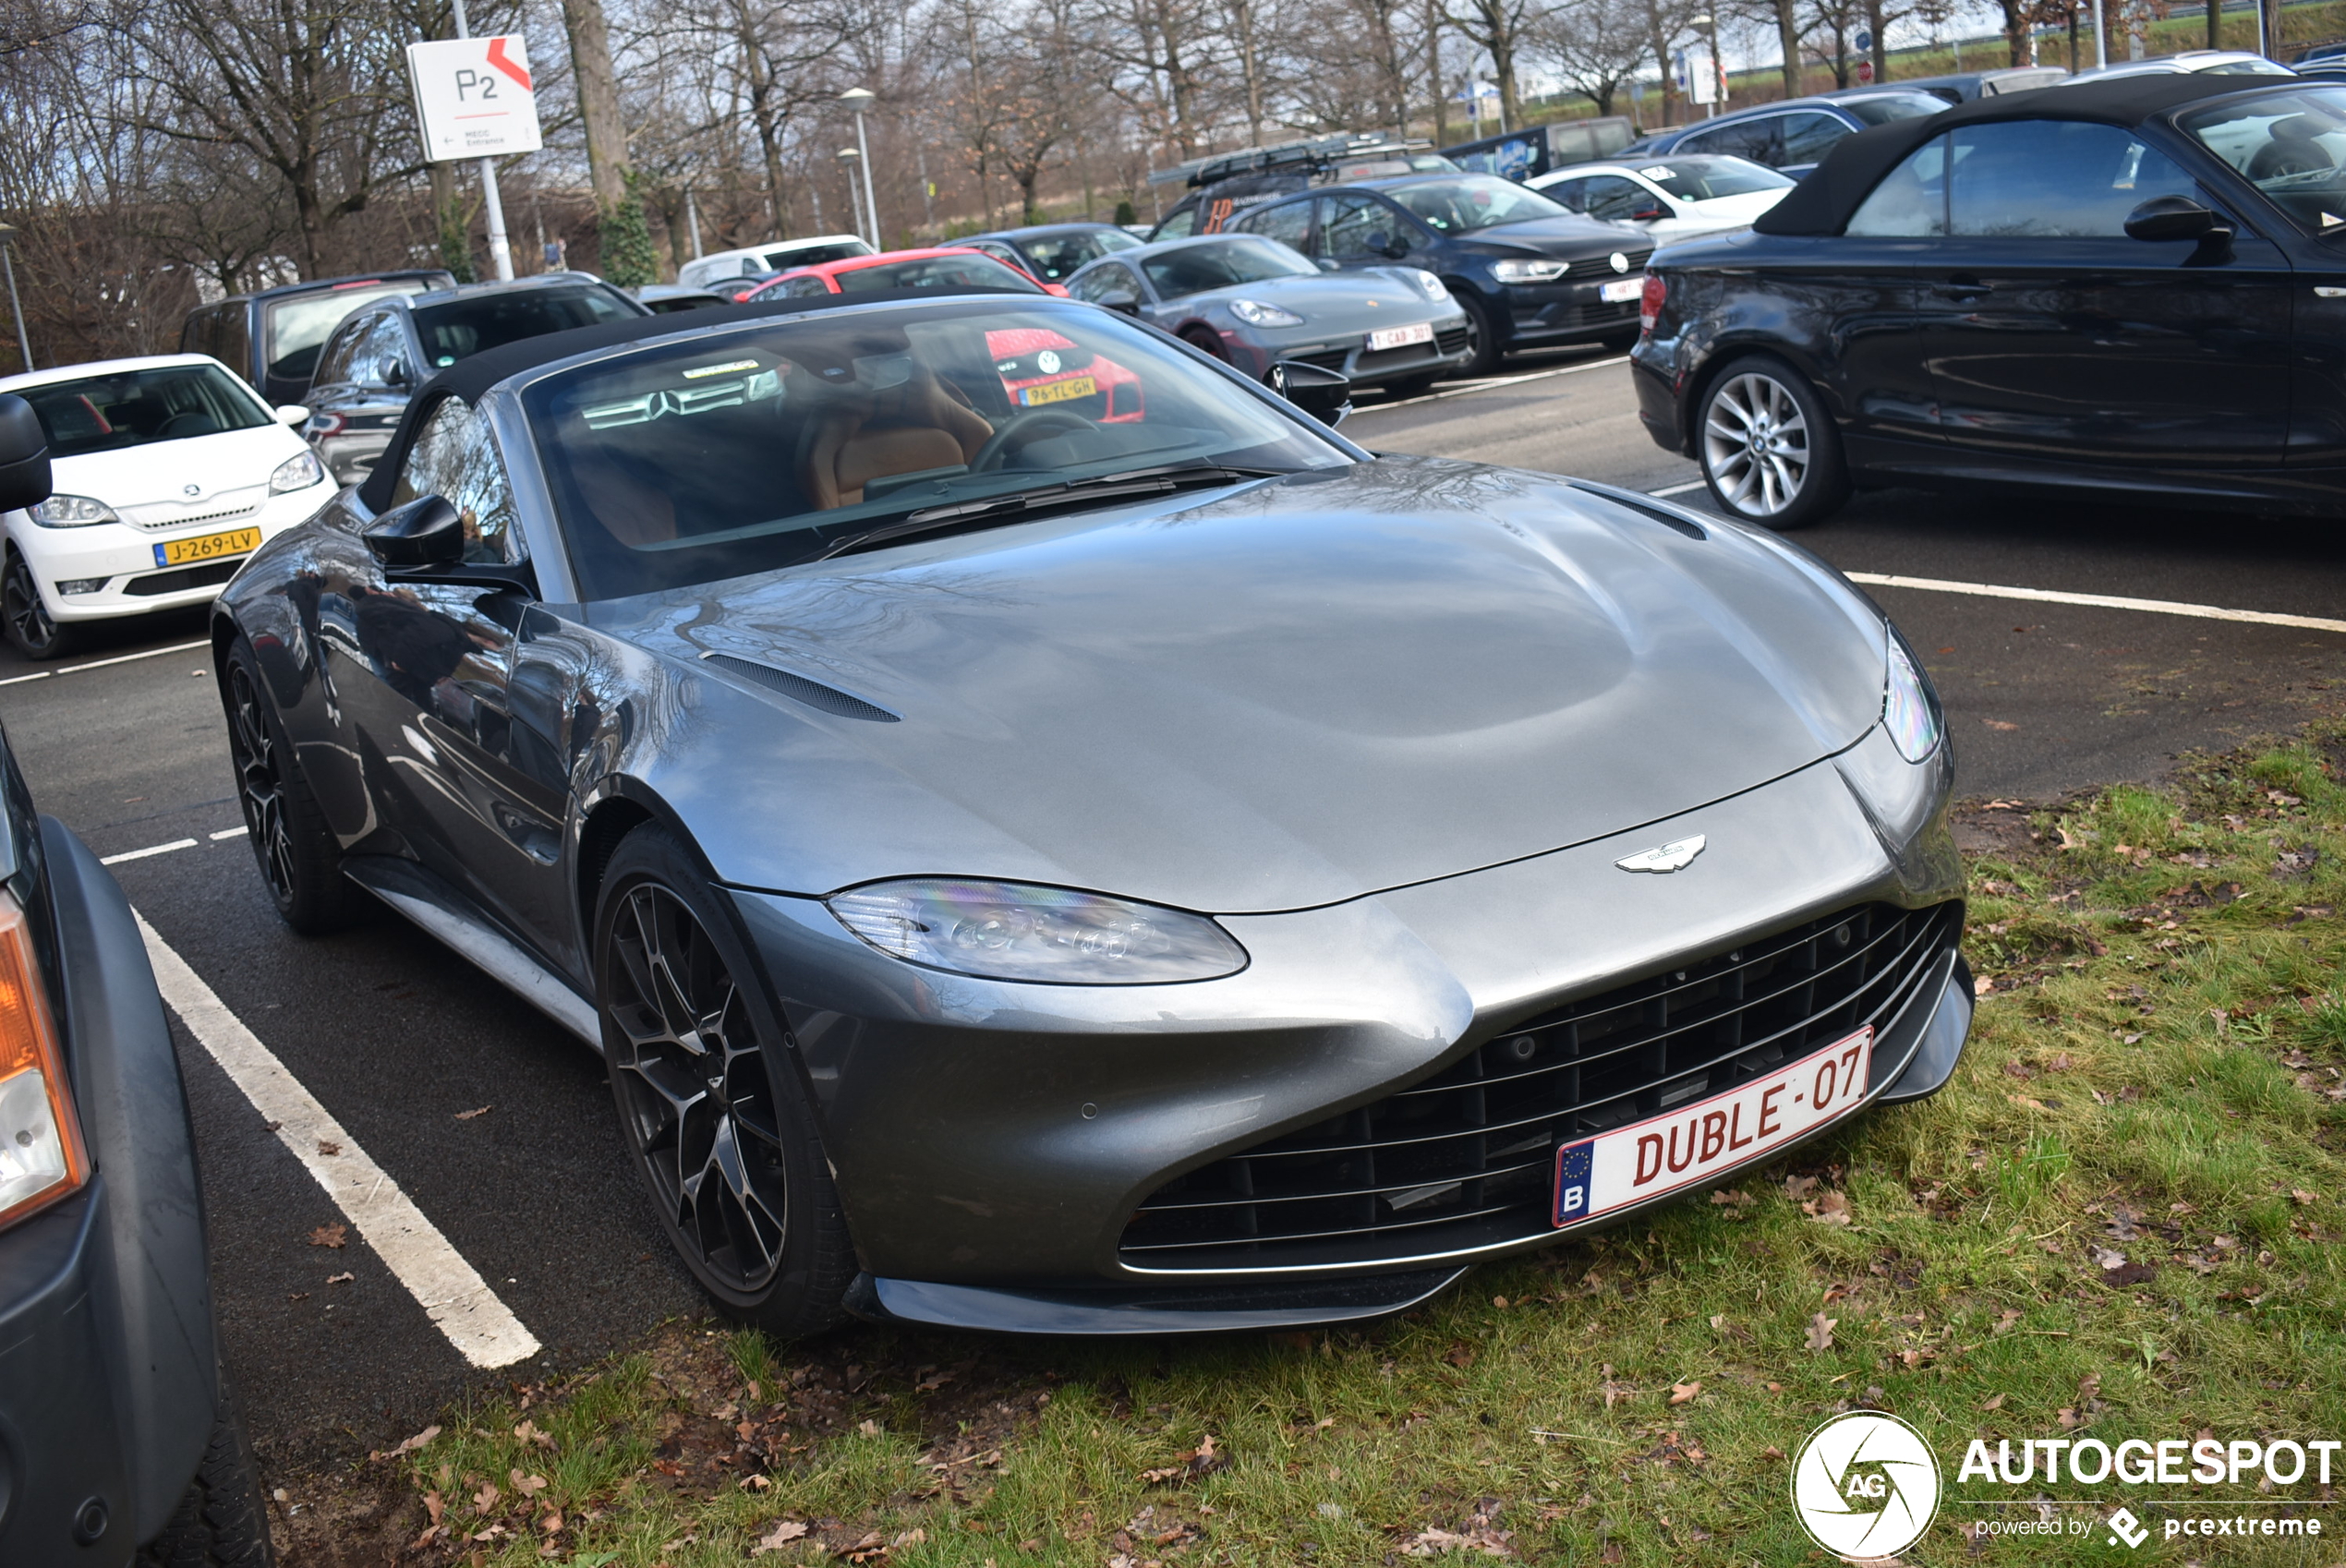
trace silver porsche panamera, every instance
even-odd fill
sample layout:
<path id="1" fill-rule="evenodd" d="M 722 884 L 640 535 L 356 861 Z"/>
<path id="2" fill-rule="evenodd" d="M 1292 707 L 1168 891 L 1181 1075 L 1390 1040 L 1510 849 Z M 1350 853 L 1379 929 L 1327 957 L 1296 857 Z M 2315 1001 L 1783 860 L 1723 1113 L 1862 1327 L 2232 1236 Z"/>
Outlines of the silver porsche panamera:
<path id="1" fill-rule="evenodd" d="M 1466 1268 L 1670 1201 L 1948 1079 L 1970 1023 L 1957 862 L 1942 814 L 1952 769 L 1933 694 L 1893 628 L 1837 573 L 1769 534 L 1554 476 L 1369 453 L 1231 368 L 1116 313 L 1028 295 L 920 296 L 752 306 L 545 336 L 467 359 L 421 389 L 374 476 L 254 556 L 219 600 L 213 640 L 242 802 L 271 896 L 297 930 L 323 931 L 388 903 L 604 1052 L 626 1141 L 663 1229 L 715 1301 L 782 1333 L 860 1315 L 1037 1333 L 1155 1333 L 1324 1322 L 1394 1311 L 1439 1290 Z"/>

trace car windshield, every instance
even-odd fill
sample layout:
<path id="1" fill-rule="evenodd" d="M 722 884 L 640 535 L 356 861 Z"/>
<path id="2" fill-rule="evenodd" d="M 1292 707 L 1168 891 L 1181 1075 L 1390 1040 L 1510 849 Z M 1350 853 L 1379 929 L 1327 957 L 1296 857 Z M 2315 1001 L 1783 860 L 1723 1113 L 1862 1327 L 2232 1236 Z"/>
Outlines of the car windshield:
<path id="1" fill-rule="evenodd" d="M 1158 295 L 1168 300 L 1209 290 L 1285 277 L 1318 275 L 1318 269 L 1301 254 L 1283 243 L 1257 236 L 1228 236 L 1189 245 L 1142 259 L 1140 263 Z"/>
<path id="2" fill-rule="evenodd" d="M 806 245 L 783 247 L 765 254 L 765 262 L 769 270 L 809 267 L 874 254 L 871 247 L 859 240 Z"/>
<path id="3" fill-rule="evenodd" d="M 981 252 L 899 261 L 842 270 L 833 275 L 840 291 L 850 293 L 904 288 L 999 288 L 1032 293 L 1044 293 L 1032 280 Z"/>
<path id="4" fill-rule="evenodd" d="M 1091 307 L 993 297 L 824 311 L 645 348 L 545 377 L 522 397 L 574 567 L 590 600 L 706 583 L 803 563 L 907 515 L 1141 470 L 1203 464 L 1282 472 L 1341 466 L 1350 460 L 1337 445 L 1145 327 Z"/>
<path id="5" fill-rule="evenodd" d="M 1867 126 L 1879 126 L 1895 121 L 1927 116 L 1942 112 L 1950 105 L 1933 93 L 1917 91 L 1839 101 L 1837 106 Z"/>
<path id="6" fill-rule="evenodd" d="M 1120 230 L 1105 229 L 1029 236 L 1017 240 L 1015 247 L 1023 255 L 1040 278 L 1057 283 L 1091 261 L 1114 251 L 1136 247 L 1140 241 Z"/>
<path id="7" fill-rule="evenodd" d="M 2346 87 L 2311 85 L 2278 90 L 2179 116 L 2179 124 L 2193 138 L 2250 181 L 2307 232 L 2316 235 L 2346 233 Z"/>
<path id="8" fill-rule="evenodd" d="M 276 300 L 267 308 L 264 324 L 264 360 L 267 377 L 304 380 L 313 374 L 318 356 L 327 337 L 353 310 L 381 298 L 423 292 L 428 285 L 422 279 L 340 285 L 329 290 Z"/>
<path id="9" fill-rule="evenodd" d="M 610 293 L 593 286 L 564 289 L 533 289 L 478 296 L 416 308 L 413 315 L 428 364 L 442 368 L 477 353 L 519 340 L 634 315 Z"/>
<path id="10" fill-rule="evenodd" d="M 2287 67 L 2269 60 L 2258 58 L 2227 61 L 2202 67 L 2198 74 L 2269 76 L 2292 76 L 2295 74 Z"/>
<path id="11" fill-rule="evenodd" d="M 175 366 L 86 378 L 27 389 L 21 393 L 37 413 L 51 458 L 67 458 L 271 425 L 274 417 L 238 381 L 213 365 Z"/>
<path id="12" fill-rule="evenodd" d="M 1386 194 L 1440 235 L 1456 235 L 1516 222 L 1571 215 L 1567 210 L 1548 198 L 1506 180 L 1484 175 L 1397 187 Z"/>
<path id="13" fill-rule="evenodd" d="M 1789 187 L 1796 182 L 1772 169 L 1735 157 L 1675 157 L 1667 163 L 1639 167 L 1638 173 L 1679 200 L 1699 201 Z"/>

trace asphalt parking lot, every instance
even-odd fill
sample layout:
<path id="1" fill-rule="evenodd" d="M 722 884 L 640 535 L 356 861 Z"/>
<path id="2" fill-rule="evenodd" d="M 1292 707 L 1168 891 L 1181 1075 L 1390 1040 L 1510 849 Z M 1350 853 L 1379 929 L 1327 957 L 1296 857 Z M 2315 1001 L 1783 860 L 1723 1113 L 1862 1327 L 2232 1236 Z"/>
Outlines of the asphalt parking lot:
<path id="1" fill-rule="evenodd" d="M 79 831 L 113 869 L 154 932 L 424 1216 L 554 1364 L 571 1364 L 622 1345 L 701 1301 L 655 1232 L 621 1150 L 599 1064 L 572 1038 L 394 917 L 324 941 L 293 937 L 271 912 L 241 835 L 212 674 L 198 617 L 123 630 L 48 671 L 0 653 L 0 714 L 42 806 Z M 2346 690 L 2346 631 L 1908 586 L 1871 585 L 1929 664 L 1947 701 L 1965 795 L 2043 800 L 2086 785 L 2156 775 L 2179 751 L 2218 747 L 2338 707 Z M 481 1374 L 377 1253 L 361 1243 L 284 1138 L 193 1034 L 180 1036 L 205 1169 L 222 1325 L 266 1463 L 311 1462 L 395 1440 Z M 2321 619 L 2346 616 L 2346 542 L 2332 525 L 2036 501 L 1978 503 L 1900 491 L 1866 496 L 1801 541 L 1851 573 Z M 1639 426 L 1618 357 L 1580 354 L 1514 364 L 1506 377 L 1397 404 L 1366 404 L 1346 432 L 1374 449 L 1437 453 L 1544 468 L 1700 503 L 1692 464 L 1654 448 Z M 496 1375 L 528 1377 L 528 1357 Z"/>

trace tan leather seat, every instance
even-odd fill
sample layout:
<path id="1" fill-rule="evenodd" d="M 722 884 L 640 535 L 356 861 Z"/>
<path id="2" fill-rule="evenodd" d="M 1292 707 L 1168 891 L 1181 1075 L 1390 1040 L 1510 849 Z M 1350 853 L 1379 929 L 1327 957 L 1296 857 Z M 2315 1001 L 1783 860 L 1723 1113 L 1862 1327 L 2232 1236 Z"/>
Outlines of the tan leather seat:
<path id="1" fill-rule="evenodd" d="M 968 464 L 993 433 L 993 425 L 969 406 L 959 392 L 923 367 L 900 387 L 840 395 L 830 408 L 812 418 L 799 453 L 799 479 L 811 503 L 820 510 L 861 502 L 865 484 L 876 478 Z"/>

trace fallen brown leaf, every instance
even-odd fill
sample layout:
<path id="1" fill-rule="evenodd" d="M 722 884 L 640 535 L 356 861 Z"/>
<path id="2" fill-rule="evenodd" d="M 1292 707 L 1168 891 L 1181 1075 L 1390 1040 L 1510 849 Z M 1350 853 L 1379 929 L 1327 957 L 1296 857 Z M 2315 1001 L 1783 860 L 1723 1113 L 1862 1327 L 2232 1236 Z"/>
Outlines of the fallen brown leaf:
<path id="1" fill-rule="evenodd" d="M 1701 1393 L 1702 1385 L 1699 1380 L 1683 1383 L 1673 1383 L 1667 1404 L 1674 1406 L 1690 1402 Z"/>
<path id="2" fill-rule="evenodd" d="M 320 1140 L 316 1144 L 318 1153 L 321 1156 L 330 1157 L 339 1155 L 342 1152 L 340 1143 Z"/>
<path id="3" fill-rule="evenodd" d="M 526 1498 L 532 1498 L 539 1491 L 543 1490 L 549 1484 L 545 1478 L 536 1475 L 525 1475 L 518 1467 L 509 1470 L 509 1479 L 517 1493 Z"/>
<path id="4" fill-rule="evenodd" d="M 337 1223 L 321 1225 L 313 1229 L 308 1237 L 308 1245 L 339 1249 L 345 1246 L 348 1227 L 345 1224 Z"/>
<path id="5" fill-rule="evenodd" d="M 387 1450 L 370 1453 L 369 1457 L 372 1462 L 390 1459 L 416 1451 L 428 1443 L 442 1430 L 441 1427 L 434 1423 Z M 434 1522 L 439 1522 L 435 1514 Z"/>
<path id="6" fill-rule="evenodd" d="M 1812 1317 L 1806 1334 L 1806 1347 L 1813 1353 L 1832 1349 L 1834 1330 L 1840 1320 L 1826 1316 L 1821 1310 Z"/>
<path id="7" fill-rule="evenodd" d="M 476 1109 L 453 1114 L 455 1120 L 467 1121 L 484 1116 L 493 1109 L 493 1105 L 484 1105 Z"/>
<path id="8" fill-rule="evenodd" d="M 2001 1408 L 2005 1403 L 2008 1396 L 2005 1393 L 1999 1393 L 1982 1403 L 1977 1407 L 1983 1412 L 1989 1412 Z"/>
<path id="9" fill-rule="evenodd" d="M 355 1282 L 355 1272 L 345 1272 L 330 1275 L 325 1283 L 330 1285 L 339 1284 Z"/>
<path id="10" fill-rule="evenodd" d="M 808 1533 L 808 1526 L 799 1521 L 785 1519 L 777 1522 L 772 1530 L 759 1539 L 752 1552 L 753 1556 L 770 1551 L 780 1551 L 790 1543 L 804 1538 Z"/>

